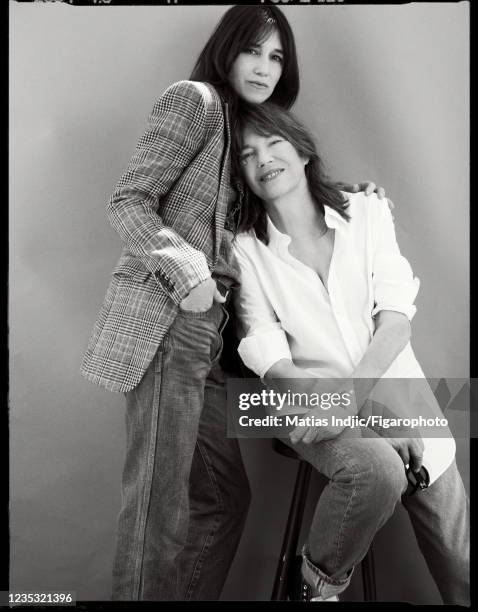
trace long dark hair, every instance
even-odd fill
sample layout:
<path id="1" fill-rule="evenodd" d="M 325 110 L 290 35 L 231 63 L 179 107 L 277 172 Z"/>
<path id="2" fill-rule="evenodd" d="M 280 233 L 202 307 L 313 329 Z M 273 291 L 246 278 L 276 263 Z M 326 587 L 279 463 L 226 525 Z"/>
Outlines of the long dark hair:
<path id="1" fill-rule="evenodd" d="M 281 40 L 284 58 L 281 76 L 270 98 L 273 103 L 285 108 L 290 108 L 296 100 L 299 90 L 299 72 L 295 42 L 291 28 L 285 16 L 277 6 L 245 6 L 233 6 L 222 17 L 199 56 L 192 72 L 190 79 L 196 81 L 205 81 L 215 86 L 228 101 L 235 111 L 237 103 L 237 96 L 229 84 L 229 74 L 233 64 L 238 55 L 250 46 L 262 42 L 272 31 L 277 30 Z"/>
<path id="2" fill-rule="evenodd" d="M 242 132 L 246 127 L 258 134 L 264 136 L 278 135 L 291 143 L 299 155 L 309 158 L 309 163 L 304 167 L 310 194 L 318 207 L 324 213 L 324 204 L 335 210 L 348 221 L 350 217 L 346 211 L 348 203 L 332 181 L 325 175 L 321 158 L 319 157 L 314 139 L 302 123 L 289 111 L 269 102 L 257 105 L 242 104 L 240 112 L 238 116 L 237 129 L 234 134 L 235 141 L 233 163 L 233 175 L 240 179 L 242 171 L 238 152 L 241 148 Z M 242 232 L 254 229 L 258 238 L 268 245 L 266 213 L 262 201 L 244 184 L 244 192 L 240 218 L 238 222 L 237 231 Z"/>

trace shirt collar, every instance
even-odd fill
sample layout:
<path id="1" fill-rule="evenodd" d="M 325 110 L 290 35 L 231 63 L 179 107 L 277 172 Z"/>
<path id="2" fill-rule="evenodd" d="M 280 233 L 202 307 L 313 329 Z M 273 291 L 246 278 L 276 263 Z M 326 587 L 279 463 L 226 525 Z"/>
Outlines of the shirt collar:
<path id="1" fill-rule="evenodd" d="M 267 230 L 269 238 L 269 246 L 279 249 L 288 247 L 291 241 L 290 236 L 279 231 L 273 223 L 268 214 L 266 212 L 267 222 Z M 343 230 L 347 229 L 348 224 L 347 220 L 340 215 L 336 210 L 325 205 L 324 208 L 324 219 L 327 226 L 331 229 Z"/>
<path id="2" fill-rule="evenodd" d="M 279 250 L 287 248 L 291 241 L 290 236 L 279 231 L 273 223 L 268 214 L 266 212 L 267 224 L 267 231 L 269 239 L 269 247 Z"/>
<path id="3" fill-rule="evenodd" d="M 341 216 L 339 212 L 325 204 L 324 209 L 325 212 L 324 217 L 326 223 L 329 228 L 338 229 L 344 229 L 348 227 L 348 220 Z"/>

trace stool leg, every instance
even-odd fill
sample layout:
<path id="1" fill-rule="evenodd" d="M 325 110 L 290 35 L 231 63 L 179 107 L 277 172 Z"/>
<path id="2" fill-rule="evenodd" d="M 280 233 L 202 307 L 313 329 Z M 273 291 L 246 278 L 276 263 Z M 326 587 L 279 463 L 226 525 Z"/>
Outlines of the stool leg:
<path id="1" fill-rule="evenodd" d="M 288 517 L 278 565 L 274 582 L 271 600 L 275 601 L 280 600 L 285 600 L 287 591 L 287 580 L 292 559 L 295 557 L 305 505 L 312 468 L 311 465 L 304 461 L 300 461 Z"/>
<path id="2" fill-rule="evenodd" d="M 364 601 L 376 601 L 376 593 L 375 570 L 373 551 L 373 543 L 362 561 L 361 565 L 363 588 Z"/>

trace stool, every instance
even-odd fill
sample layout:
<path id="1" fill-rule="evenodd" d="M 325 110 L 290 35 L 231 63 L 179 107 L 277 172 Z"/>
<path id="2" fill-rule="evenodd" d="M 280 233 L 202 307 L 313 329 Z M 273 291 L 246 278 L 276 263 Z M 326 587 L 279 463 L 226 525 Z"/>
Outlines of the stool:
<path id="1" fill-rule="evenodd" d="M 312 466 L 307 462 L 301 459 L 294 450 L 279 440 L 274 438 L 272 444 L 275 451 L 281 455 L 300 460 L 291 503 L 277 568 L 271 598 L 274 601 L 286 599 L 289 585 L 289 578 L 296 555 L 298 541 L 300 533 L 312 470 Z M 361 564 L 364 601 L 376 601 L 376 591 L 373 549 L 371 545 Z"/>

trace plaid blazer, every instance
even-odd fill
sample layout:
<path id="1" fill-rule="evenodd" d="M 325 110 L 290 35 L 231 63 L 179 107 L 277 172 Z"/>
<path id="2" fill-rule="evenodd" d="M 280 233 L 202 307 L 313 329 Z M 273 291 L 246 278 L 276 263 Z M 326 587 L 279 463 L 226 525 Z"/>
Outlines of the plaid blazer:
<path id="1" fill-rule="evenodd" d="M 112 391 L 126 392 L 138 384 L 175 317 L 181 300 L 199 283 L 209 277 L 218 259 L 230 195 L 230 138 L 227 109 L 216 90 L 210 84 L 188 81 L 180 81 L 170 86 L 157 101 L 150 116 L 148 129 L 140 139 L 129 165 L 119 181 L 107 207 L 109 220 L 124 242 L 124 248 L 115 268 L 83 359 L 81 372 L 85 378 Z M 159 255 L 151 256 L 153 250 L 160 251 Z"/>

